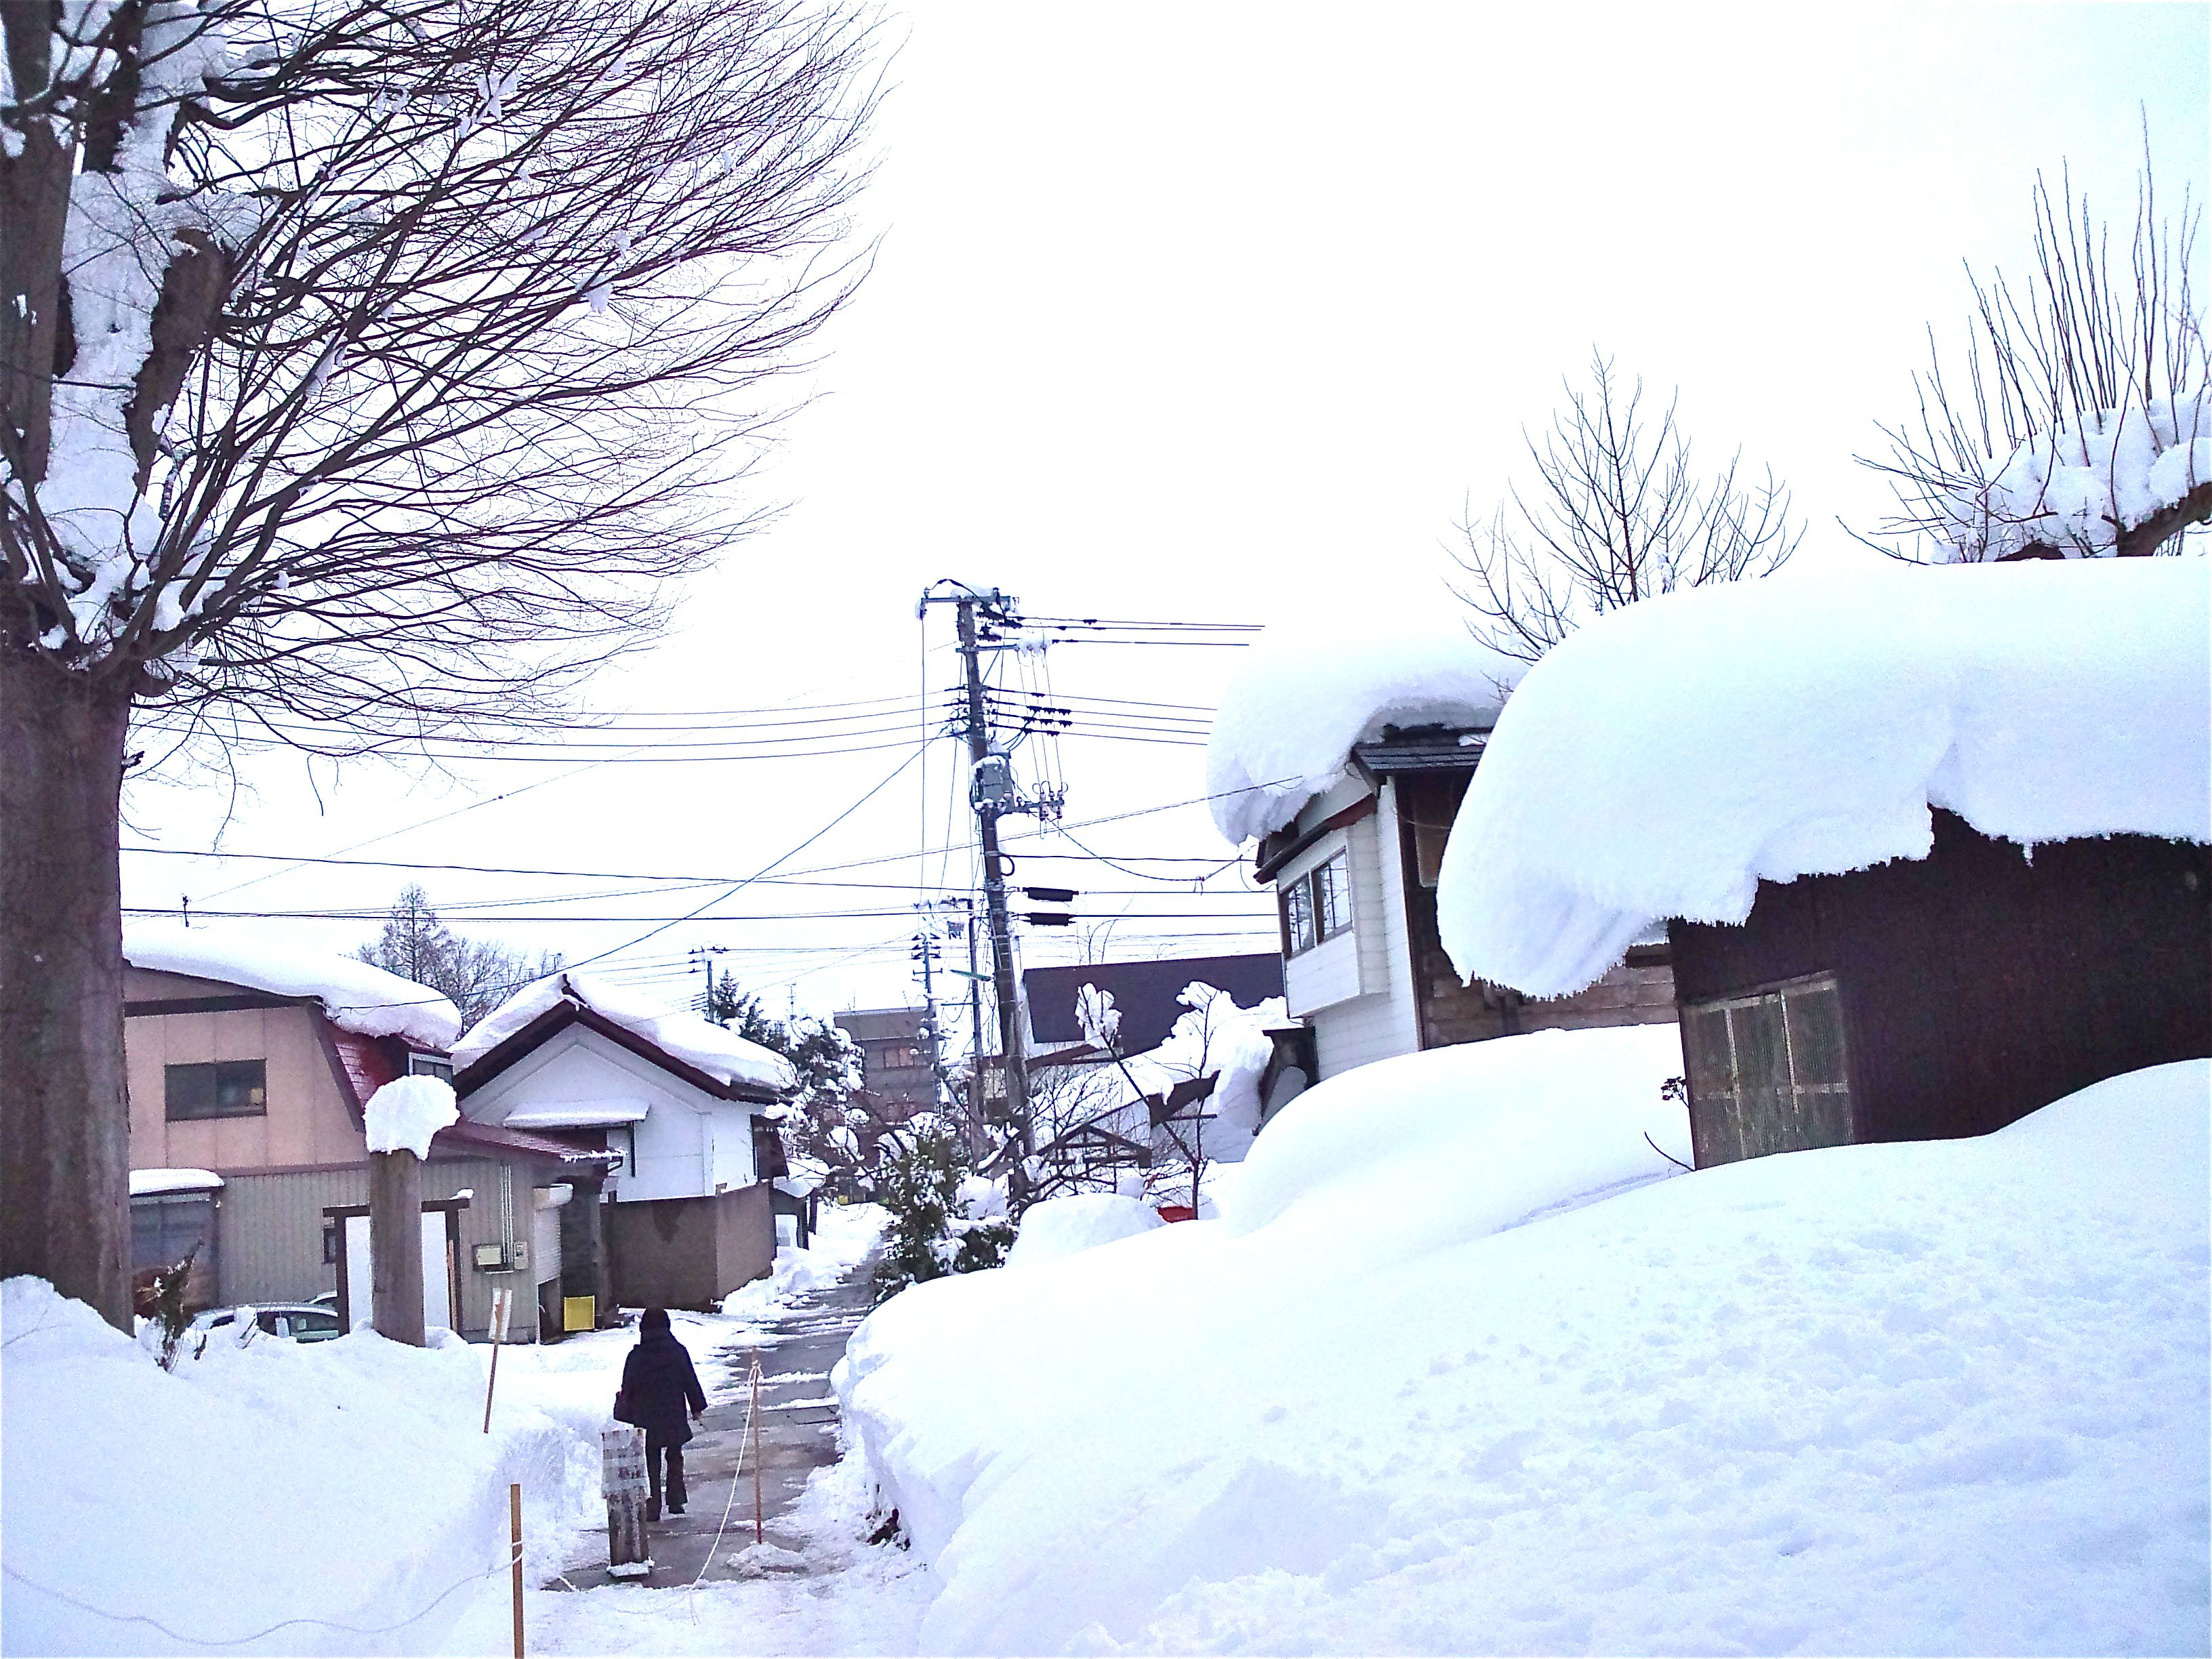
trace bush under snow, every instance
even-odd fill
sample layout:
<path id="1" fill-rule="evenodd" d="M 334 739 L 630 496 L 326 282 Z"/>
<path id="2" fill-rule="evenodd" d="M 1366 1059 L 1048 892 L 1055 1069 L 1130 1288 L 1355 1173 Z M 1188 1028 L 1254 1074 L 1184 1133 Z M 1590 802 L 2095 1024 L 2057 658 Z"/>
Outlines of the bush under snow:
<path id="1" fill-rule="evenodd" d="M 1407 1080 L 1395 1119 L 1362 1138 L 1352 1094 L 1333 1079 L 1294 1103 L 1257 1143 L 1241 1220 L 1171 1226 L 1051 1264 L 926 1284 L 880 1308 L 860 1330 L 836 1382 L 869 1468 L 944 1585 L 921 1631 L 923 1651 L 1773 1651 L 2202 1652 L 2208 1644 L 2208 1097 L 2212 1063 L 2177 1064 L 2099 1085 L 1983 1139 L 1800 1152 L 1681 1176 L 1553 1214 L 1650 1163 L 1617 1053 L 1592 1065 L 1608 1081 L 1577 1103 L 1574 1047 L 1596 1035 L 1504 1039 L 1454 1053 L 1457 1072 L 1386 1061 L 1353 1074 L 1369 1107 L 1392 1072 Z M 1554 1158 L 1549 1148 L 1581 1140 L 1615 1155 Z M 1651 1107 L 1662 1146 L 1681 1132 Z"/>

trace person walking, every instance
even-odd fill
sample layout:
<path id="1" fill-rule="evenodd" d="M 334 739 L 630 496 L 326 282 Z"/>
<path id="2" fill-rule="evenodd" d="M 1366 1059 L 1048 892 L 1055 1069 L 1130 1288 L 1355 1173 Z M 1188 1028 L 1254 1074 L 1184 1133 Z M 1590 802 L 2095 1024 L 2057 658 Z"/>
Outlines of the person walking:
<path id="1" fill-rule="evenodd" d="M 660 1519 L 664 1489 L 669 1514 L 684 1515 L 687 1498 L 682 1448 L 693 1437 L 690 1423 L 701 1418 L 707 1402 L 689 1352 L 673 1335 L 667 1310 L 657 1307 L 646 1310 L 640 1322 L 640 1340 L 625 1359 L 617 1419 L 645 1429 L 649 1492 L 646 1519 L 656 1522 Z"/>

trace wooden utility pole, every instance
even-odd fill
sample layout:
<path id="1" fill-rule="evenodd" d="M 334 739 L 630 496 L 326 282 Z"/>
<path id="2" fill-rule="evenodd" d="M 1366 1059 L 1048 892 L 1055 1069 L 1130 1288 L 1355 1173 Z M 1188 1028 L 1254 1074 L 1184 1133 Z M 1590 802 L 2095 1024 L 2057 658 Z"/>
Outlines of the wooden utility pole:
<path id="1" fill-rule="evenodd" d="M 411 1150 L 370 1153 L 370 1247 L 372 1260 L 372 1317 L 375 1331 L 391 1340 L 421 1347 L 425 1341 L 420 1162 Z"/>

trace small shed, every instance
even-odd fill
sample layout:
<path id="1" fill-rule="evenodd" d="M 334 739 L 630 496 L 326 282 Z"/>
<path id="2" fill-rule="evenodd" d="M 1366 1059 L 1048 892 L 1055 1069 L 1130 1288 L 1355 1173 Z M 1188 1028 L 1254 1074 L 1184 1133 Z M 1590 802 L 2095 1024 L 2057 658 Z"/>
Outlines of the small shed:
<path id="1" fill-rule="evenodd" d="M 1440 896 L 1445 939 L 1459 967 L 1543 996 L 1589 982 L 1655 921 L 1668 925 L 1695 1153 L 1699 1166 L 1819 1146 L 1983 1134 L 2107 1076 L 2212 1052 L 2212 572 L 2202 558 L 1869 569 L 1674 595 L 1591 623 L 1532 672 L 1500 721 L 1446 851 Z"/>

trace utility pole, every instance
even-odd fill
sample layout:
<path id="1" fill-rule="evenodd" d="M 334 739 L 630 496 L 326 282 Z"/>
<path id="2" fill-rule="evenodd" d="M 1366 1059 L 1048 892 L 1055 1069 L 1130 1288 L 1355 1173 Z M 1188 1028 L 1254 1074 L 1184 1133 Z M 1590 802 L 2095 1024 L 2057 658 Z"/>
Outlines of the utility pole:
<path id="1" fill-rule="evenodd" d="M 981 994 L 981 975 L 978 964 L 978 945 L 972 895 L 966 900 L 966 934 L 969 960 L 968 975 L 972 1034 L 969 1099 L 971 1122 L 971 1143 L 980 1151 L 985 1143 L 986 1118 L 983 1074 L 984 1033 Z"/>
<path id="2" fill-rule="evenodd" d="M 956 605 L 959 650 L 963 664 L 967 713 L 965 738 L 970 763 L 971 803 L 977 816 L 994 983 L 999 1020 L 1007 1114 L 1015 1130 L 1020 1158 L 1025 1160 L 1034 1150 L 1028 1111 L 1025 1066 L 1002 856 L 1000 850 L 998 818 L 1012 795 L 1011 768 L 1005 756 L 991 753 L 975 613 L 982 599 L 970 590 L 959 594 Z M 1027 1185 L 1025 1176 L 1018 1175 L 1013 1184 L 1018 1191 Z M 1002 603 L 991 607 L 999 615 L 1011 608 Z"/>
<path id="3" fill-rule="evenodd" d="M 937 1006 L 933 988 L 933 960 L 939 950 L 938 938 L 925 920 L 925 926 L 915 934 L 909 956 L 919 961 L 925 1000 L 925 1009 L 921 1033 L 927 1041 L 933 1086 L 939 1091 L 931 1103 L 933 1110 L 943 1105 L 944 1065 Z"/>
<path id="4" fill-rule="evenodd" d="M 1016 981 L 1006 887 L 1007 862 L 1000 850 L 999 819 L 1006 816 L 1029 812 L 1044 818 L 1058 815 L 1061 800 L 1057 792 L 1040 789 L 1033 799 L 1024 794 L 1015 783 L 1010 752 L 1024 732 L 1005 743 L 993 744 L 982 668 L 983 650 L 1000 648 L 995 632 L 986 645 L 978 622 L 997 628 L 1018 626 L 1015 600 L 998 590 L 979 591 L 963 583 L 945 580 L 924 592 L 917 614 L 932 604 L 954 605 L 964 679 L 964 736 L 969 761 L 970 804 L 976 816 L 982 861 L 985 913 L 998 1017 L 1008 1115 L 1014 1132 L 1017 1161 L 1011 1173 L 1010 1194 L 1018 1207 L 1024 1202 L 1027 1183 L 1025 1161 L 1034 1152 L 1018 988 Z M 977 1070 L 980 1108 L 981 1050 L 979 1033 Z"/>

